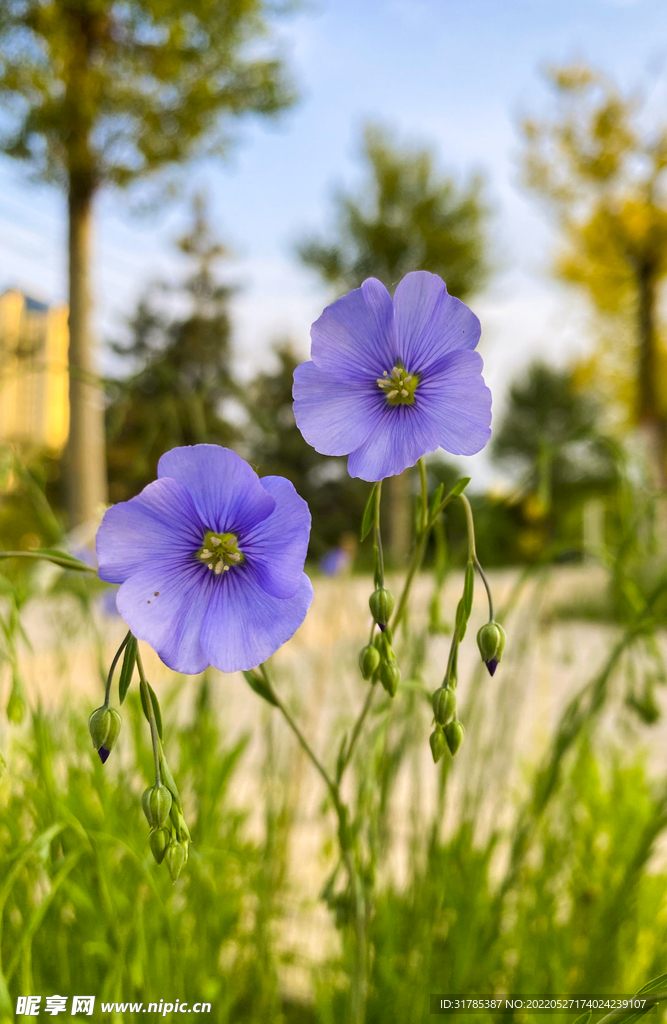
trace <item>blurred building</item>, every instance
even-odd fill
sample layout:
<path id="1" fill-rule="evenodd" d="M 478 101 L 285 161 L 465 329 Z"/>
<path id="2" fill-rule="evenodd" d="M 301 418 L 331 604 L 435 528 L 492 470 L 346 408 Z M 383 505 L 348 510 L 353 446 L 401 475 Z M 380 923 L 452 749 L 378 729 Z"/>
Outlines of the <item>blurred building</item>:
<path id="1" fill-rule="evenodd" d="M 65 445 L 69 424 L 68 374 L 68 310 L 66 306 L 48 306 L 26 296 L 18 290 L 10 290 L 0 295 L 0 442 L 16 443 L 26 451 L 45 450 L 57 455 Z"/>

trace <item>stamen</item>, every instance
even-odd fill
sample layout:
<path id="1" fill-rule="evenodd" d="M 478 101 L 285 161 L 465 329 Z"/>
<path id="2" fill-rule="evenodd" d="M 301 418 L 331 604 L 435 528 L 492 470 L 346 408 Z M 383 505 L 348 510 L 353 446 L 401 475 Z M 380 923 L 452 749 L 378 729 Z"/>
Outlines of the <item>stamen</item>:
<path id="1" fill-rule="evenodd" d="M 219 537 L 211 536 L 210 541 L 211 544 L 215 547 L 219 546 L 221 544 L 221 540 Z"/>
<path id="2" fill-rule="evenodd" d="M 224 568 L 223 563 L 219 562 L 217 562 L 214 567 L 214 572 L 216 575 L 220 575 Z"/>
<path id="3" fill-rule="evenodd" d="M 376 378 L 377 385 L 386 394 L 387 402 L 392 405 L 402 404 L 411 405 L 415 403 L 415 393 L 419 384 L 420 376 L 409 372 L 398 362 L 389 373 L 384 370 L 382 378 Z"/>
<path id="4" fill-rule="evenodd" d="M 217 534 L 209 530 L 204 537 L 201 549 L 195 553 L 197 559 L 206 565 L 207 569 L 212 570 L 217 577 L 228 570 L 233 566 L 237 566 L 244 561 L 244 555 L 239 549 L 237 536 L 232 533 Z"/>

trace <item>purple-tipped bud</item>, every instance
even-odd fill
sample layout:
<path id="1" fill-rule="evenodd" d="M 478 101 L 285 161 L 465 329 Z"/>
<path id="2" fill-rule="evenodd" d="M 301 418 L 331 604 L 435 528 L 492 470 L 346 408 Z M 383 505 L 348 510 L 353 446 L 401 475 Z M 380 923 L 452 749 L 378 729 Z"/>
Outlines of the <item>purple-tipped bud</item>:
<path id="1" fill-rule="evenodd" d="M 394 598 L 390 591 L 385 588 L 379 588 L 374 591 L 369 600 L 369 605 L 373 618 L 383 631 L 387 625 L 391 616 L 395 603 Z"/>
<path id="2" fill-rule="evenodd" d="M 101 746 L 98 750 L 98 755 L 102 763 L 105 764 L 110 754 L 110 750 L 105 747 L 106 746 Z"/>
<path id="3" fill-rule="evenodd" d="M 478 630 L 477 642 L 480 653 L 490 675 L 493 676 L 501 659 L 506 640 L 506 635 L 503 627 L 492 619 Z"/>

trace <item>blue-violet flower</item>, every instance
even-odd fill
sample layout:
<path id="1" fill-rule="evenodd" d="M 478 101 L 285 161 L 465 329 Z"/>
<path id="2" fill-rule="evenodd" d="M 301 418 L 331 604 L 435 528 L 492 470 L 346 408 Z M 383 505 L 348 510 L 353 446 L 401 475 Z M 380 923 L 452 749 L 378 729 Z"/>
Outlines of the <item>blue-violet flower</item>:
<path id="1" fill-rule="evenodd" d="M 139 495 L 108 509 L 96 536 L 100 578 L 121 585 L 117 595 L 117 609 L 136 637 L 149 643 L 169 668 L 182 673 L 198 674 L 210 664 L 226 672 L 252 669 L 270 656 L 291 637 L 303 621 L 313 598 L 312 585 L 303 570 L 312 520 L 307 505 L 288 480 L 278 476 L 259 478 L 246 461 L 230 450 L 210 443 L 172 449 L 160 458 L 157 480 L 147 485 Z"/>
<path id="2" fill-rule="evenodd" d="M 311 329 L 312 361 L 300 364 L 294 372 L 294 411 L 297 424 L 306 441 L 320 453 L 332 456 L 348 455 L 349 475 L 373 482 L 399 473 L 416 463 L 420 457 L 441 447 L 456 455 L 472 455 L 482 449 L 490 437 L 491 394 L 482 377 L 482 358 L 474 351 L 480 336 L 480 321 L 464 303 L 447 293 L 446 285 L 437 275 L 421 271 L 407 274 L 397 287 L 393 301 L 383 283 L 371 278 L 327 307 Z"/>

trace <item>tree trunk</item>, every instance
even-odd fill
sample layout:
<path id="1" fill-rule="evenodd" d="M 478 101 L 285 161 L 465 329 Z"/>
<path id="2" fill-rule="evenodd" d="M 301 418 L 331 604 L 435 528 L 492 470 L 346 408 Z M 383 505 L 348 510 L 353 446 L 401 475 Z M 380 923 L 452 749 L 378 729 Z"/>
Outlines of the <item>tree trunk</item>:
<path id="1" fill-rule="evenodd" d="M 67 513 L 70 528 L 94 520 L 107 500 L 103 389 L 96 374 L 95 348 L 92 334 L 90 280 L 92 208 L 93 188 L 78 187 L 70 180 L 68 203 L 69 227 L 68 249 L 69 259 L 69 369 L 70 425 L 65 460 Z"/>
<path id="2" fill-rule="evenodd" d="M 653 483 L 656 488 L 665 488 L 667 484 L 667 426 L 658 393 L 658 344 L 655 324 L 656 314 L 656 274 L 652 264 L 645 262 L 638 267 L 638 311 L 639 368 L 638 381 L 638 420 L 646 436 L 647 459 Z"/>

